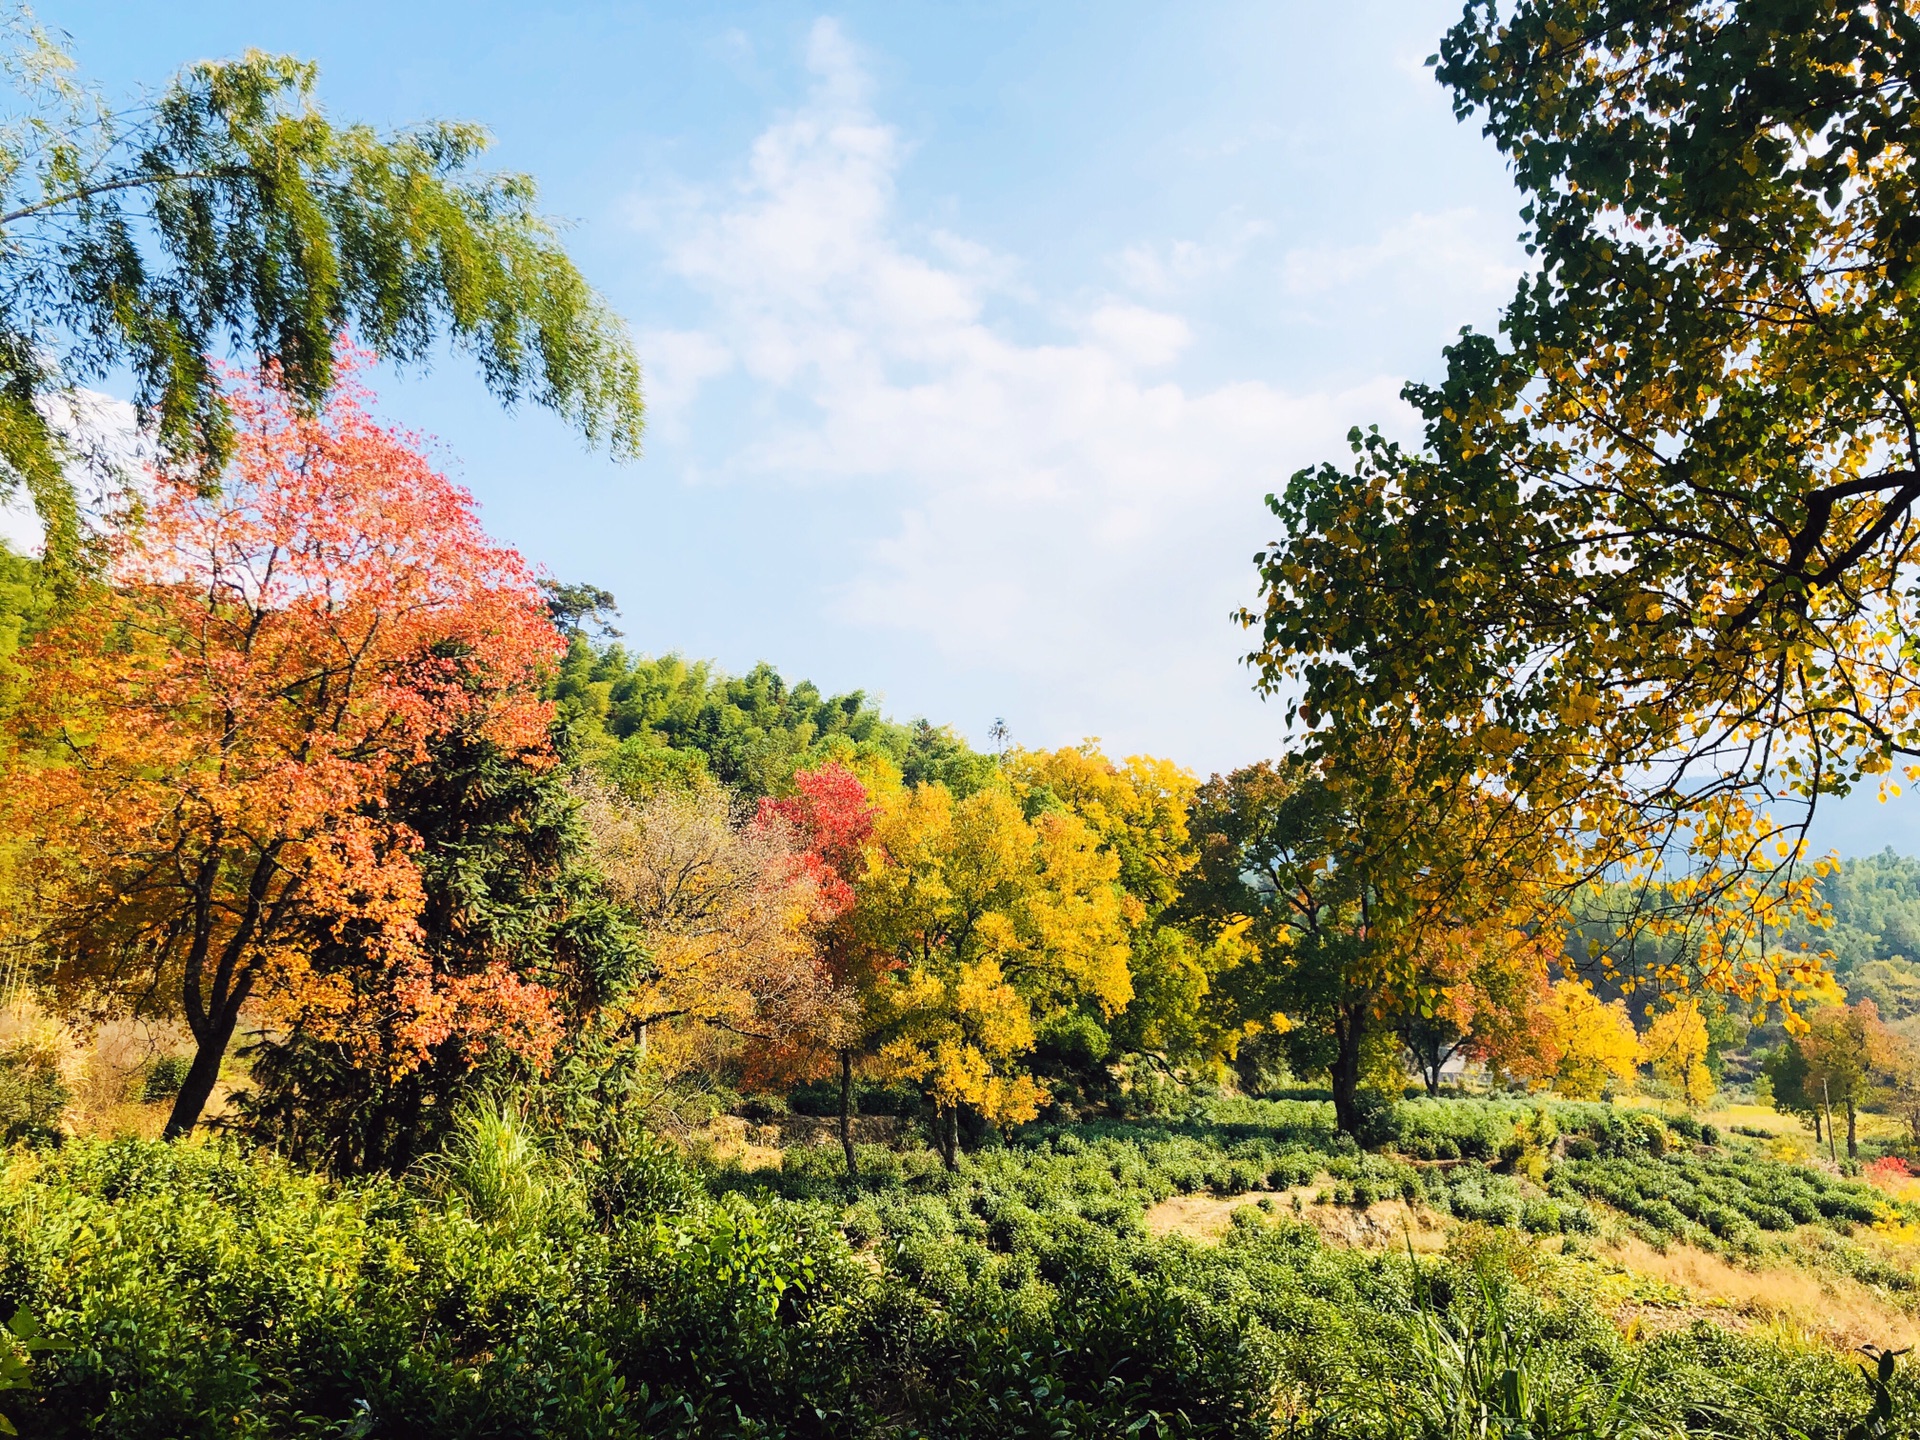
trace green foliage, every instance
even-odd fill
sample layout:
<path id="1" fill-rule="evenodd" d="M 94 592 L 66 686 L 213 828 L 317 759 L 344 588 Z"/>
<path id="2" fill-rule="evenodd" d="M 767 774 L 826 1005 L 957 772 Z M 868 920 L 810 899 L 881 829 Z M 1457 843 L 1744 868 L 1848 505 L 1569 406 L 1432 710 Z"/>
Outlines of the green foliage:
<path id="1" fill-rule="evenodd" d="M 1832 1178 L 1812 1169 L 1763 1160 L 1715 1159 L 1677 1155 L 1659 1159 L 1603 1158 L 1563 1164 L 1555 1176 L 1573 1194 L 1602 1203 L 1640 1222 L 1652 1240 L 1680 1239 L 1705 1247 L 1750 1252 L 1757 1250 L 1761 1231 L 1782 1232 L 1802 1224 L 1847 1226 L 1873 1223 L 1885 1201 L 1866 1186 Z"/>
<path id="2" fill-rule="evenodd" d="M 191 1062 L 190 1057 L 183 1055 L 167 1055 L 156 1058 L 148 1068 L 141 1084 L 140 1100 L 144 1103 L 170 1102 L 179 1092 L 185 1081 Z"/>
<path id="3" fill-rule="evenodd" d="M 1820 881 L 1820 895 L 1830 909 L 1831 925 L 1819 928 L 1796 926 L 1788 937 L 1791 942 L 1818 953 L 1830 951 L 1833 971 L 1854 999 L 1872 999 L 1886 1020 L 1899 1020 L 1920 1014 L 1920 861 L 1887 850 L 1875 855 L 1847 861 Z"/>
<path id="4" fill-rule="evenodd" d="M 57 1137 L 60 1120 L 71 1097 L 54 1067 L 31 1047 L 17 1046 L 0 1054 L 0 1144 L 11 1145 L 23 1142 L 46 1142 Z"/>
<path id="5" fill-rule="evenodd" d="M 826 697 L 810 682 L 788 683 L 771 665 L 759 664 L 744 676 L 728 676 L 707 662 L 688 662 L 677 655 L 632 657 L 618 644 L 597 647 L 576 634 L 562 664 L 554 692 L 563 716 L 593 762 L 626 788 L 640 792 L 709 775 L 750 798 L 785 792 L 794 771 L 864 754 L 886 756 L 909 784 L 942 783 L 960 797 L 974 792 L 994 773 L 994 758 L 974 753 L 952 731 L 921 720 L 905 725 L 886 720 L 862 691 Z"/>
<path id="6" fill-rule="evenodd" d="M 1631 1369 L 1603 1378 L 1587 1366 L 1568 1364 L 1562 1346 L 1518 1306 L 1504 1276 L 1485 1263 L 1475 1266 L 1473 1293 L 1449 1316 L 1423 1303 L 1409 1334 L 1408 1365 L 1383 1385 L 1356 1387 L 1354 1408 L 1368 1415 L 1368 1433 L 1471 1440 L 1490 1435 L 1593 1438 L 1659 1435 L 1660 1427 L 1639 1415 L 1639 1374 Z"/>
<path id="7" fill-rule="evenodd" d="M 67 1344 L 47 1337 L 33 1313 L 23 1307 L 15 1310 L 0 1338 L 0 1392 L 30 1389 L 32 1384 L 32 1356 L 69 1349 Z M 0 1412 L 0 1435 L 18 1435 L 17 1426 L 4 1414 Z"/>
<path id="8" fill-rule="evenodd" d="M 0 540 L 0 713 L 4 713 L 15 688 L 24 677 L 14 658 L 25 641 L 31 638 L 36 623 L 44 617 L 49 599 L 40 564 L 13 551 L 4 540 Z"/>
<path id="9" fill-rule="evenodd" d="M 1335 1133 L 1326 1101 L 1208 1100 L 1179 1122 L 1033 1127 L 1014 1145 L 963 1155 L 951 1172 L 933 1152 L 864 1148 L 851 1191 L 837 1146 L 791 1151 L 780 1170 L 696 1174 L 644 1131 L 542 1127 L 533 1102 L 471 1106 L 418 1181 L 325 1182 L 235 1148 L 76 1140 L 48 1155 L 16 1155 L 0 1179 L 0 1305 L 26 1304 L 70 1350 L 45 1353 L 18 1421 L 28 1436 L 188 1437 L 344 1434 L 746 1437 L 1265 1436 L 1482 1435 L 1636 1433 L 1832 1437 L 1873 1418 L 1881 1391 L 1840 1358 L 1701 1327 L 1635 1346 L 1581 1301 L 1547 1302 L 1525 1278 L 1552 1260 L 1524 1237 L 1589 1226 L 1579 1202 L 1477 1164 L 1425 1171 L 1391 1154 L 1363 1154 Z M 1173 1194 L 1241 1194 L 1314 1185 L 1353 1206 L 1415 1196 L 1498 1228 L 1441 1261 L 1328 1247 L 1309 1226 L 1245 1209 L 1217 1246 L 1148 1233 L 1145 1210 Z M 1540 1112 L 1522 1103 L 1417 1102 L 1393 1117 L 1403 1136 L 1479 1133 L 1495 1154 Z M 1691 1170 L 1648 1153 L 1635 1118 L 1597 1105 L 1552 1107 L 1554 1125 L 1639 1155 L 1586 1163 Z M 1842 1223 L 1854 1187 L 1822 1181 L 1814 1204 L 1824 1223 Z M 1913 1386 L 1903 1368 L 1883 1382 L 1902 1424 Z"/>
<path id="10" fill-rule="evenodd" d="M 25 483 L 49 528 L 49 556 L 71 560 L 80 540 L 64 463 L 73 457 L 35 402 L 125 365 L 134 376 L 138 408 L 172 458 L 216 473 L 233 437 L 211 358 L 227 342 L 274 370 L 301 401 L 317 404 L 334 382 L 340 338 L 348 333 L 393 360 L 424 362 L 442 338 L 474 356 L 489 388 L 507 405 L 527 399 L 553 409 L 619 455 L 637 454 L 642 420 L 639 367 L 624 329 L 565 256 L 526 176 L 476 172 L 489 137 L 474 124 L 431 123 L 390 135 L 330 121 L 315 100 L 312 64 L 260 53 L 187 67 L 147 105 L 123 110 L 73 81 L 71 59 L 19 14 L 8 68 L 21 94 L 0 137 L 0 268 L 10 300 L 0 336 L 0 448 L 8 488 Z"/>

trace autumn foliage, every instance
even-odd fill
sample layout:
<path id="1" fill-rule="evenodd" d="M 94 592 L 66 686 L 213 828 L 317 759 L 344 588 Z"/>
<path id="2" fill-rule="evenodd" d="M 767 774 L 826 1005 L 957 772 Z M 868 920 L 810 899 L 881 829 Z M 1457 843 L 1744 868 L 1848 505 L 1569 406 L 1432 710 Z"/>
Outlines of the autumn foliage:
<path id="1" fill-rule="evenodd" d="M 213 490 L 174 474 L 155 474 L 143 504 L 112 527 L 98 593 L 53 624 L 22 658 L 31 678 L 11 728 L 24 753 L 4 800 L 7 824 L 36 839 L 35 888 L 48 936 L 64 956 L 56 980 L 75 1001 L 99 1008 L 163 1005 L 182 1014 L 200 1047 L 169 1128 L 190 1129 L 210 1091 L 242 1007 L 350 1036 L 365 1020 L 366 988 L 310 968 L 314 936 L 350 925 L 377 936 L 387 971 L 376 991 L 404 1039 L 401 1066 L 452 1036 L 491 1037 L 538 1057 L 556 1038 L 545 992 L 501 965 L 456 978 L 435 973 L 421 942 L 414 833 L 382 813 L 386 787 L 400 768 L 423 762 L 434 739 L 459 731 L 536 763 L 548 763 L 549 708 L 538 695 L 542 674 L 560 648 L 527 564 L 483 534 L 470 496 L 433 469 L 416 439 L 378 424 L 351 384 L 321 413 L 304 414 L 269 381 L 234 383 L 228 396 L 238 427 L 232 460 Z"/>
<path id="2" fill-rule="evenodd" d="M 597 784 L 584 787 L 581 813 L 599 876 L 638 933 L 646 960 L 634 984 L 616 1002 L 621 1024 L 645 1050 L 662 1052 L 655 1063 L 686 1068 L 716 1034 L 787 1046 L 834 1028 L 836 996 L 818 950 L 817 935 L 837 911 L 819 868 L 785 821 L 741 823 L 730 795 L 718 788 L 663 789 L 636 804 Z"/>
<path id="3" fill-rule="evenodd" d="M 1369 742 L 1375 769 L 1293 758 L 1209 781 L 1149 757 L 1112 762 L 1094 745 L 1010 753 L 933 779 L 847 737 L 746 797 L 693 769 L 555 754 L 556 708 L 543 698 L 562 650 L 535 575 L 480 530 L 470 498 L 432 469 L 416 440 L 378 425 L 351 387 L 323 413 L 304 413 L 267 382 L 233 386 L 240 442 L 216 490 L 165 473 L 109 530 L 99 586 L 20 651 L 6 818 L 29 856 L 21 895 L 73 1007 L 180 1015 L 199 1048 L 170 1125 L 181 1134 L 203 1111 L 242 1013 L 340 1068 L 376 1071 L 444 1109 L 482 1060 L 507 1055 L 527 1070 L 615 1054 L 664 1083 L 698 1070 L 757 1087 L 839 1072 L 845 1114 L 855 1077 L 913 1085 L 930 1101 L 950 1164 L 966 1120 L 1009 1129 L 1054 1103 L 1116 1093 L 1110 1050 L 1218 1076 L 1246 1043 L 1277 1045 L 1300 1077 L 1330 1074 L 1343 1127 L 1355 1125 L 1357 1085 L 1394 1084 L 1403 1045 L 1433 1090 L 1454 1054 L 1507 1079 L 1582 1097 L 1630 1084 L 1643 1053 L 1626 1014 L 1569 977 L 1561 914 L 1536 880 L 1547 839 L 1535 820 L 1413 731 Z M 452 847 L 507 778 L 544 775 L 550 797 L 484 824 L 524 832 L 544 877 L 516 938 L 487 939 Z M 620 959 L 595 978 L 568 972 L 569 926 L 589 909 Z"/>

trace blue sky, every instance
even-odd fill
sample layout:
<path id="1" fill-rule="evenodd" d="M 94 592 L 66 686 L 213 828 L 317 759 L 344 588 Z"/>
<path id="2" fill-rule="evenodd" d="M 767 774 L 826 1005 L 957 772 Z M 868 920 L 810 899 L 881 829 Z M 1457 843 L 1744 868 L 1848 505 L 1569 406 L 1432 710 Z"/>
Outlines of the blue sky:
<path id="1" fill-rule="evenodd" d="M 1111 751 L 1165 753 L 1205 773 L 1276 752 L 1284 717 L 1252 694 L 1231 610 L 1253 598 L 1251 554 L 1273 531 L 1260 500 L 1299 466 L 1339 456 L 1350 424 L 1410 429 L 1395 394 L 1462 325 L 1489 326 L 1519 271 L 1517 202 L 1498 156 L 1450 107 L 1424 67 L 1458 0 L 1329 4 L 895 3 L 818 8 L 787 4 L 173 4 L 44 5 L 41 18 L 68 33 L 84 72 L 114 93 L 161 81 L 182 62 L 258 47 L 314 58 L 332 112 L 389 126 L 432 116 L 477 119 L 495 131 L 497 164 L 534 173 L 581 266 L 632 324 L 647 368 L 652 419 L 644 460 L 614 467 L 541 413 L 501 414 L 458 360 L 380 385 L 388 414 L 437 437 L 448 466 L 481 497 L 489 527 L 560 578 L 604 584 L 620 598 L 630 646 L 714 658 L 736 671 L 763 659 L 833 690 L 865 688 L 901 718 L 923 714 L 981 740 L 997 715 L 1029 746 L 1100 736 Z M 1910 807 L 1854 802 L 1831 811 L 1820 838 L 1847 851 L 1920 844 Z"/>

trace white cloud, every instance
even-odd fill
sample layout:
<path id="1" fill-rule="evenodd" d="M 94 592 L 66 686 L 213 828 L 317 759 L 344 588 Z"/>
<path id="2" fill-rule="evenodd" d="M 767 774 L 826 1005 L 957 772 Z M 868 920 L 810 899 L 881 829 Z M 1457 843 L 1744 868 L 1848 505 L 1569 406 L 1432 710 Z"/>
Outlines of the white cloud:
<path id="1" fill-rule="evenodd" d="M 736 186 L 696 197 L 659 229 L 667 265 L 705 296 L 708 319 L 699 336 L 677 335 L 655 363 L 681 388 L 733 362 L 766 393 L 755 435 L 701 464 L 744 483 L 804 485 L 844 495 L 822 500 L 892 517 L 881 538 L 852 552 L 830 602 L 840 623 L 916 636 L 952 664 L 1001 675 L 1040 698 L 1022 738 L 1055 743 L 1098 731 L 1119 747 L 1148 746 L 1204 762 L 1242 758 L 1272 746 L 1278 721 L 1252 701 L 1238 657 L 1248 644 L 1226 616 L 1253 595 L 1250 555 L 1271 533 L 1260 499 L 1297 466 L 1340 452 L 1348 423 L 1396 414 L 1397 381 L 1384 378 L 1343 394 L 1291 394 L 1257 380 L 1196 390 L 1165 371 L 1193 341 L 1186 319 L 1167 311 L 1108 301 L 1073 314 L 1058 302 L 1029 304 L 1011 282 L 1018 265 L 963 237 L 918 232 L 896 212 L 895 177 L 906 153 L 900 137 L 870 111 L 860 58 L 836 25 L 816 23 L 807 55 L 814 85 L 806 102 L 760 135 Z M 1014 336 L 1007 312 L 1022 305 L 1029 334 L 1068 321 L 1053 344 Z M 1203 258 L 1178 251 L 1155 259 L 1167 276 L 1197 273 Z"/>
<path id="2" fill-rule="evenodd" d="M 1221 237 L 1209 241 L 1179 240 L 1163 244 L 1142 243 L 1127 247 L 1118 257 L 1117 268 L 1124 281 L 1133 289 L 1156 295 L 1166 295 L 1196 283 L 1215 279 L 1235 269 L 1257 243 L 1273 234 L 1272 226 L 1263 221 L 1241 220 L 1231 225 Z"/>
<path id="3" fill-rule="evenodd" d="M 1162 366 L 1176 359 L 1192 341 L 1191 329 L 1181 317 L 1133 305 L 1109 304 L 1099 308 L 1088 318 L 1087 329 L 1092 337 L 1118 358 L 1146 367 Z"/>
<path id="4" fill-rule="evenodd" d="M 1502 301 L 1509 298 L 1522 272 L 1511 217 L 1492 217 L 1469 207 L 1432 214 L 1414 214 L 1368 243 L 1305 247 L 1290 250 L 1282 261 L 1281 278 L 1288 293 L 1305 298 L 1337 291 L 1350 293 L 1364 280 L 1375 298 L 1429 305 L 1437 298 L 1456 308 L 1462 299 Z"/>
<path id="5" fill-rule="evenodd" d="M 681 438 L 685 433 L 685 411 L 702 384 L 732 370 L 736 357 L 716 337 L 700 331 L 653 330 L 638 336 L 640 353 L 646 357 L 646 392 L 648 428 L 654 437 Z"/>

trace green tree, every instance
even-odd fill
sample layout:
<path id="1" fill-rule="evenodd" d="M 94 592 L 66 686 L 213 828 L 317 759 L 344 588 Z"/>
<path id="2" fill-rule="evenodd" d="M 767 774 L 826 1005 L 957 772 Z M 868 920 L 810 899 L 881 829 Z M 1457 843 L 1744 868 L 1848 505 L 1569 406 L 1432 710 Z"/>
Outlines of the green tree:
<path id="1" fill-rule="evenodd" d="M 1848 991 L 1860 998 L 1873 1001 L 1882 1015 L 1893 1021 L 1904 1020 L 1920 1014 L 1920 965 L 1900 957 L 1887 960 L 1872 960 L 1854 969 L 1848 977 Z"/>
<path id="2" fill-rule="evenodd" d="M 48 419 L 48 400 L 125 367 L 133 375 L 138 412 L 171 460 L 217 475 L 232 444 L 232 425 L 211 356 L 224 344 L 237 348 L 310 406 L 332 387 L 338 346 L 347 334 L 392 360 L 422 362 L 443 338 L 475 358 L 487 385 L 506 404 L 527 400 L 552 408 L 619 455 L 637 454 L 642 421 L 639 368 L 623 327 L 566 258 L 526 176 L 476 171 L 489 137 L 474 124 L 430 123 L 390 135 L 332 121 L 317 104 L 312 64 L 259 53 L 186 67 L 148 105 L 120 109 L 75 79 L 73 61 L 21 10 L 12 12 L 9 66 L 18 93 L 0 132 L 0 285 L 8 297 L 0 329 L 0 498 L 24 485 L 48 529 L 48 556 L 63 566 L 76 555 L 80 535 L 67 465 L 86 458 Z"/>
<path id="3" fill-rule="evenodd" d="M 1659 892 L 1687 913 L 1747 913 L 1749 923 L 1687 953 L 1714 984 L 1740 989 L 1758 930 L 1815 899 L 1780 876 L 1749 894 L 1750 879 L 1794 858 L 1795 827 L 1819 794 L 1841 792 L 1920 749 L 1908 651 L 1916 617 L 1906 575 L 1920 545 L 1920 441 L 1910 380 L 1920 356 L 1915 94 L 1920 25 L 1908 6 L 1751 0 L 1475 0 L 1443 43 L 1437 67 L 1461 117 L 1477 115 L 1515 168 L 1536 265 L 1504 312 L 1498 336 L 1467 334 L 1446 352 L 1444 378 L 1405 390 L 1426 428 L 1417 452 L 1355 431 L 1353 463 L 1300 472 L 1272 503 L 1288 532 L 1263 558 L 1262 659 L 1269 686 L 1300 685 L 1302 714 L 1360 723 L 1381 704 L 1406 705 L 1475 737 L 1489 764 L 1543 807 L 1564 810 L 1585 875 L 1694 867 L 1689 882 Z"/>
<path id="4" fill-rule="evenodd" d="M 1810 1094 L 1807 1087 L 1809 1068 L 1805 1055 L 1792 1038 L 1765 1054 L 1762 1064 L 1763 1073 L 1770 1083 L 1772 1105 L 1779 1113 L 1797 1115 L 1811 1126 L 1817 1144 L 1823 1136 L 1821 1108 L 1817 1092 Z"/>
<path id="5" fill-rule="evenodd" d="M 19 658 L 21 649 L 48 613 L 51 597 L 41 564 L 13 551 L 0 540 L 0 726 L 18 700 L 29 677 Z M 0 911 L 9 904 L 17 857 L 30 842 L 26 836 L 0 836 Z M 6 766 L 8 741 L 0 729 L 0 771 Z"/>
<path id="6" fill-rule="evenodd" d="M 1830 953 L 1833 973 L 1851 992 L 1867 985 L 1887 1018 L 1896 1019 L 1920 1010 L 1920 999 L 1901 1001 L 1900 992 L 1920 982 L 1920 969 L 1913 964 L 1920 956 L 1920 862 L 1887 849 L 1876 855 L 1853 858 L 1833 868 L 1820 882 L 1820 897 L 1828 907 L 1824 925 L 1796 925 L 1789 933 L 1788 942 L 1814 951 Z"/>
<path id="7" fill-rule="evenodd" d="M 1429 941 L 1445 930 L 1508 915 L 1521 887 L 1508 867 L 1523 862 L 1526 847 L 1510 843 L 1500 808 L 1448 763 L 1430 764 L 1435 752 L 1404 734 L 1382 735 L 1338 758 L 1291 757 L 1214 777 L 1198 791 L 1190 823 L 1199 856 L 1181 910 L 1219 940 L 1245 946 L 1239 963 L 1222 966 L 1215 986 L 1245 1021 L 1282 1030 L 1296 1073 L 1327 1070 L 1340 1127 L 1350 1134 L 1358 1128 L 1357 1092 L 1369 1048 L 1398 1012 L 1419 1006 L 1430 972 L 1422 962 Z"/>
<path id="8" fill-rule="evenodd" d="M 771 665 L 759 664 L 743 676 L 730 676 L 708 662 L 691 662 L 678 655 L 630 656 L 620 644 L 596 644 L 575 633 L 557 678 L 554 696 L 586 756 L 614 780 L 641 789 L 707 774 L 747 797 L 787 794 L 794 773 L 836 759 L 882 757 L 911 784 L 941 783 L 962 797 L 981 787 L 995 772 L 994 757 L 976 754 L 952 731 L 921 719 L 905 725 L 887 720 L 862 691 L 827 696 L 809 681 L 789 682 Z"/>

